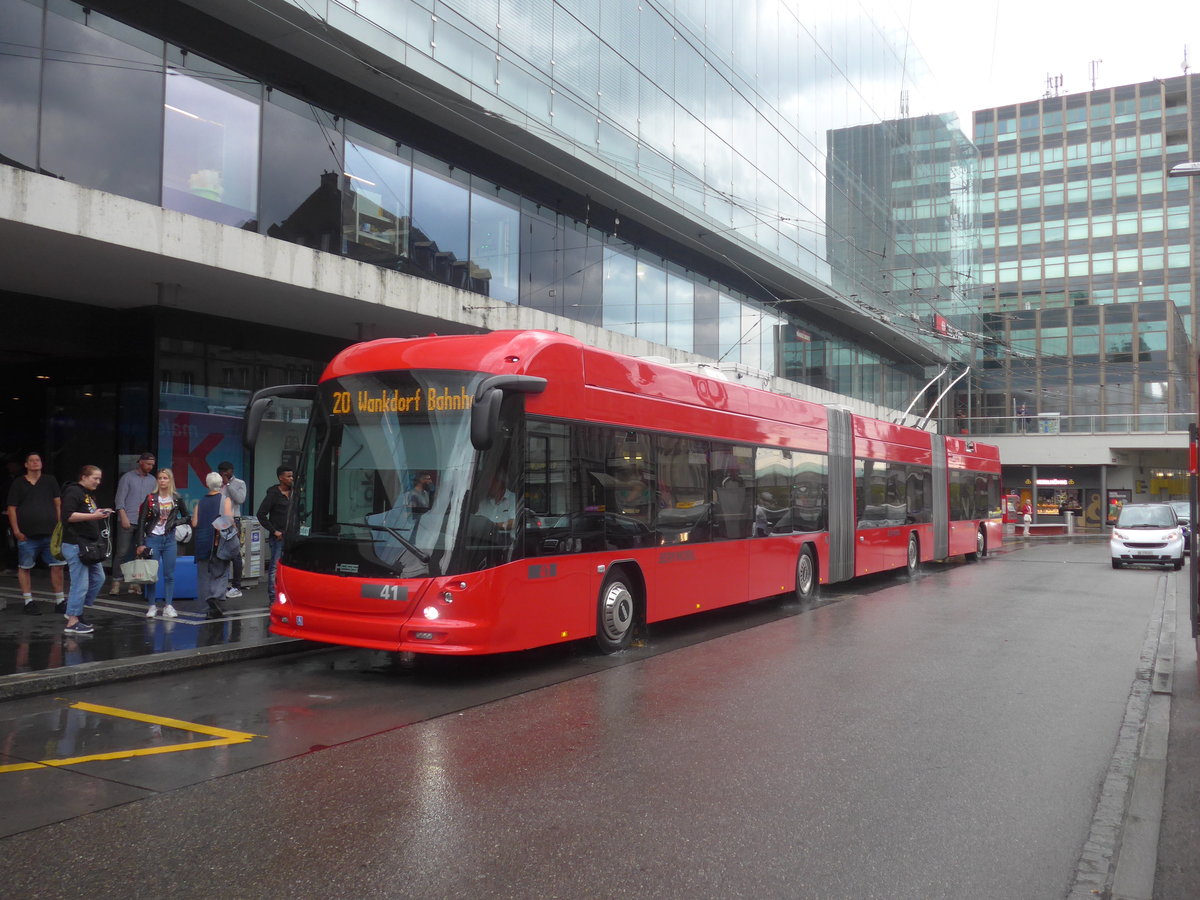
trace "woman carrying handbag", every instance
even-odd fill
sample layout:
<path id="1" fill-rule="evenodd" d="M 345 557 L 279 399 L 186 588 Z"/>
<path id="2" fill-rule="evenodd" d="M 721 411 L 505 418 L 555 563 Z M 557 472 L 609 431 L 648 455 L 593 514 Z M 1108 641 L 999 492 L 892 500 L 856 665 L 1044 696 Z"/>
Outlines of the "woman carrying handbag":
<path id="1" fill-rule="evenodd" d="M 81 469 L 78 482 L 68 485 L 63 492 L 61 508 L 63 527 L 62 552 L 70 572 L 70 589 L 66 610 L 66 634 L 92 634 L 94 627 L 83 620 L 84 607 L 92 605 L 105 579 L 102 563 L 109 553 L 108 536 L 104 521 L 113 513 L 112 509 L 98 507 L 93 496 L 101 481 L 102 471 L 94 465 L 86 465 Z"/>
<path id="2" fill-rule="evenodd" d="M 189 517 L 183 500 L 177 492 L 171 468 L 164 468 L 159 471 L 157 478 L 157 489 L 141 503 L 135 535 L 138 542 L 137 556 L 145 556 L 148 549 L 151 557 L 159 562 L 159 583 L 163 586 L 164 606 L 162 612 L 164 617 L 173 618 L 178 615 L 173 605 L 175 564 L 177 556 L 176 526 L 188 524 Z M 145 616 L 152 617 L 156 614 L 156 589 L 151 591 L 147 585 L 148 608 Z"/>
<path id="3" fill-rule="evenodd" d="M 223 600 L 228 589 L 231 563 L 218 557 L 215 551 L 217 535 L 212 522 L 220 516 L 232 517 L 232 502 L 230 498 L 222 495 L 221 490 L 224 481 L 221 475 L 211 471 L 206 477 L 207 494 L 200 499 L 193 512 L 191 523 L 195 539 L 194 550 L 197 573 L 197 597 L 206 601 L 210 617 L 224 616 Z"/>

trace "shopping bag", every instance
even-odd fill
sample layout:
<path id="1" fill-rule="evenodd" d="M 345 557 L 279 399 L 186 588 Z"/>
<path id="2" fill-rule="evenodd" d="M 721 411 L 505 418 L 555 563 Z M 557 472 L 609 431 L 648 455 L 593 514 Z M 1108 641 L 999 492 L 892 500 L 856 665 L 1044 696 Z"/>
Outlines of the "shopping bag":
<path id="1" fill-rule="evenodd" d="M 124 581 L 128 584 L 155 584 L 158 579 L 159 562 L 155 559 L 135 559 L 121 564 L 121 570 Z"/>

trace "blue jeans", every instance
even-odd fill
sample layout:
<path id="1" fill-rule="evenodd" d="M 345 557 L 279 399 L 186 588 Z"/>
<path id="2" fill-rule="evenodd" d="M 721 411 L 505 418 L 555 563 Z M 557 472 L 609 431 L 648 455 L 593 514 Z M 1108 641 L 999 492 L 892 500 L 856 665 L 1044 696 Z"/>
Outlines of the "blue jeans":
<path id="1" fill-rule="evenodd" d="M 163 592 L 165 605 L 172 606 L 174 586 L 174 572 L 177 555 L 177 545 L 173 532 L 162 535 L 149 535 L 145 540 L 145 546 L 150 549 L 152 558 L 159 561 L 159 581 L 163 586 Z M 147 585 L 147 599 L 150 606 L 155 605 L 155 596 L 157 592 L 157 588 L 153 591 L 149 590 Z"/>
<path id="2" fill-rule="evenodd" d="M 77 617 L 82 614 L 85 606 L 91 606 L 96 598 L 105 579 L 104 569 L 101 563 L 87 564 L 80 561 L 80 551 L 77 544 L 63 542 L 62 552 L 70 573 L 70 586 L 66 611 L 67 615 Z"/>
<path id="3" fill-rule="evenodd" d="M 50 552 L 51 536 L 46 536 L 28 538 L 17 543 L 18 550 L 19 568 L 26 569 L 31 569 L 35 566 L 38 556 L 49 566 L 62 566 L 65 562 L 55 559 Z"/>
<path id="4" fill-rule="evenodd" d="M 267 585 L 269 600 L 272 605 L 276 602 L 276 569 L 282 554 L 284 540 L 275 538 L 273 535 L 268 538 L 269 558 L 267 572 Z"/>

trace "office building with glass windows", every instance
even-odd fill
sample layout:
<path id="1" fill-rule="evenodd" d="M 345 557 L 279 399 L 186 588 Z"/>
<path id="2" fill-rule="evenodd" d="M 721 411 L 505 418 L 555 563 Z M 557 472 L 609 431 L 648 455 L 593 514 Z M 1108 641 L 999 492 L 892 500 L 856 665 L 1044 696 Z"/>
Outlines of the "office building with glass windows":
<path id="1" fill-rule="evenodd" d="M 1036 489 L 1044 511 L 1057 510 L 1063 497 L 1107 511 L 1113 502 L 1187 497 L 1187 425 L 1195 417 L 1197 280 L 1197 193 L 1191 179 L 1168 177 L 1170 167 L 1194 157 L 1200 114 L 1200 81 L 1189 75 L 975 111 L 973 136 L 982 156 L 981 206 L 982 330 L 978 377 L 972 385 L 975 432 L 998 436 L 1015 484 Z M 1036 433 L 1039 439 L 1006 441 L 1004 435 Z"/>
<path id="2" fill-rule="evenodd" d="M 63 477 L 85 461 L 118 471 L 142 448 L 195 475 L 223 457 L 242 461 L 237 415 L 249 392 L 263 385 L 313 380 L 331 354 L 357 339 L 408 334 L 530 327 L 557 329 L 622 352 L 719 365 L 798 394 L 850 403 L 878 416 L 906 406 L 934 370 L 966 351 L 929 327 L 931 314 L 973 262 L 962 228 L 977 156 L 951 116 L 907 117 L 907 106 L 932 106 L 933 88 L 888 6 L 809 10 L 795 2 L 748 7 L 650 0 L 259 0 L 253 4 L 221 0 L 0 0 L 0 294 L 8 327 L 0 330 L 0 424 L 8 452 L 40 447 Z"/>

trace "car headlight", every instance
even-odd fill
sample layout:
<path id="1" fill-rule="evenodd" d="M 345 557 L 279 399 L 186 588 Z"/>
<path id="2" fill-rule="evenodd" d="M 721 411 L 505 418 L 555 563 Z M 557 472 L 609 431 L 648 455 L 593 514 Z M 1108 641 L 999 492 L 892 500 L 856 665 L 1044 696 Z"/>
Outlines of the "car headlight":
<path id="1" fill-rule="evenodd" d="M 1114 529 L 1112 533 L 1112 537 L 1116 540 L 1123 541 L 1127 541 L 1129 537 L 1122 532 Z"/>

